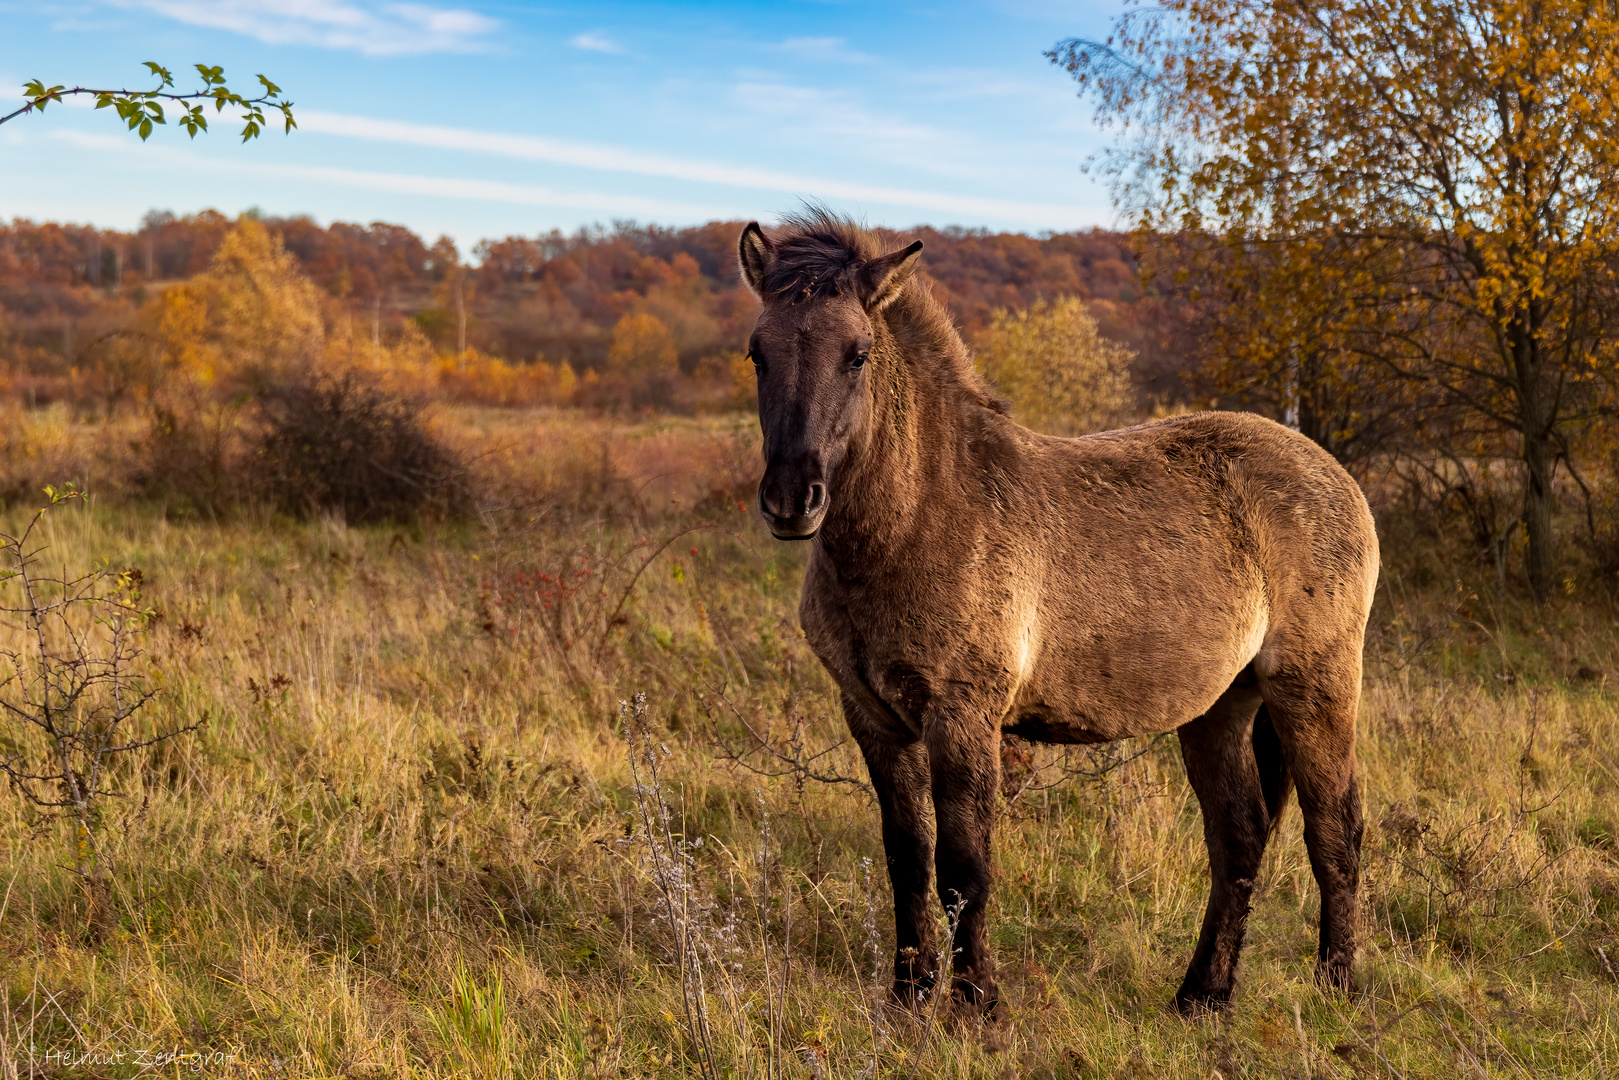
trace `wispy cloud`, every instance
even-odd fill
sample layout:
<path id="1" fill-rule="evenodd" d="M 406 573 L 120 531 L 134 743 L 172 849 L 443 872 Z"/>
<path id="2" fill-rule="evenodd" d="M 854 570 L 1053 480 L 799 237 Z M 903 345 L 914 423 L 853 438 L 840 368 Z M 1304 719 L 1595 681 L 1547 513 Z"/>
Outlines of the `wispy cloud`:
<path id="1" fill-rule="evenodd" d="M 948 136 L 935 126 L 874 113 L 855 97 L 841 91 L 808 87 L 782 82 L 741 81 L 733 87 L 734 100 L 744 109 L 779 124 L 790 125 L 796 130 L 818 136 L 859 139 L 864 144 L 885 144 L 892 149 L 902 143 L 907 154 L 924 147 L 937 151 L 959 141 L 959 136 Z"/>
<path id="2" fill-rule="evenodd" d="M 857 51 L 849 47 L 846 39 L 839 37 L 795 37 L 784 40 L 774 47 L 779 50 L 813 62 L 832 63 L 870 63 L 876 61 L 875 57 Z"/>
<path id="3" fill-rule="evenodd" d="M 613 54 L 620 54 L 624 52 L 623 46 L 616 42 L 596 32 L 583 32 L 571 38 L 569 43 L 574 47 L 582 50 Z"/>
<path id="4" fill-rule="evenodd" d="M 854 183 L 724 163 L 671 157 L 599 144 L 426 125 L 307 110 L 298 111 L 301 130 L 351 138 L 482 153 L 523 160 L 532 160 L 612 172 L 713 184 L 729 188 L 784 193 L 797 197 L 834 199 L 958 215 L 968 220 L 991 219 L 1016 221 L 1043 227 L 1064 227 L 1088 218 L 1080 206 L 1026 202 Z"/>
<path id="5" fill-rule="evenodd" d="M 269 44 L 298 44 L 356 51 L 375 56 L 410 55 L 444 52 L 475 52 L 490 49 L 489 35 L 500 26 L 498 21 L 469 10 L 414 3 L 367 0 L 110 0 L 115 6 L 149 11 L 185 24 L 239 33 Z"/>
<path id="6" fill-rule="evenodd" d="M 591 191 L 574 191 L 496 181 L 277 163 L 252 162 L 238 158 L 217 158 L 178 148 L 142 145 L 117 136 L 70 131 L 50 132 L 52 139 L 87 150 L 124 155 L 131 162 L 145 166 L 182 164 L 189 170 L 291 180 L 370 191 L 533 206 L 585 209 L 617 217 L 636 216 L 653 219 L 694 221 L 726 217 L 722 207 Z"/>

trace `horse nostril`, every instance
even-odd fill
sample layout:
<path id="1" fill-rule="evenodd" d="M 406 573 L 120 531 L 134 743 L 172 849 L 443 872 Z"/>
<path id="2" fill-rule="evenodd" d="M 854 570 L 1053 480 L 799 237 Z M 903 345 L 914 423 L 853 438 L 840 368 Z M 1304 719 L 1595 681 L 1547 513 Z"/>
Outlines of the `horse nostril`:
<path id="1" fill-rule="evenodd" d="M 813 514 L 820 510 L 825 501 L 825 486 L 819 483 L 811 484 L 806 501 L 805 514 Z"/>

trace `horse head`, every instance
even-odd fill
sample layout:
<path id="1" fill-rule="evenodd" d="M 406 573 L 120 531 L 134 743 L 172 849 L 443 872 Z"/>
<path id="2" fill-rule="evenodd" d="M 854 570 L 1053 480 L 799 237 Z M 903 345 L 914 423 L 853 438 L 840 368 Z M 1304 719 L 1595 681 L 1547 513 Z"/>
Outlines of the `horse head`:
<path id="1" fill-rule="evenodd" d="M 878 341 L 874 319 L 896 298 L 918 264 L 921 241 L 891 253 L 864 257 L 841 236 L 800 234 L 778 245 L 753 221 L 740 234 L 739 257 L 742 278 L 764 306 L 749 342 L 749 355 L 755 365 L 766 469 L 759 487 L 759 508 L 773 535 L 782 540 L 810 539 L 818 532 L 831 504 L 831 486 L 853 443 L 861 438 L 872 411 L 867 364 Z"/>

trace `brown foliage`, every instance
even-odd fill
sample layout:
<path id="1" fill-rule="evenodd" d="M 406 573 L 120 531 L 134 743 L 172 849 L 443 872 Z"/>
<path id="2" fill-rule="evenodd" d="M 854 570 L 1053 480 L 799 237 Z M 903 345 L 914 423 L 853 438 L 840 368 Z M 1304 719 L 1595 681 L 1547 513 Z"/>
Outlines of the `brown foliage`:
<path id="1" fill-rule="evenodd" d="M 714 222 L 686 230 L 632 225 L 484 241 L 475 250 L 480 265 L 467 269 L 448 237 L 429 244 L 404 227 L 382 223 L 317 225 L 305 217 L 261 221 L 323 296 L 330 337 L 353 336 L 379 346 L 417 330 L 441 353 L 459 354 L 464 316 L 466 346 L 519 372 L 532 362 L 570 368 L 576 379 L 607 371 L 614 328 L 627 316 L 643 313 L 666 326 L 678 363 L 680 385 L 629 395 L 641 404 L 676 409 L 727 407 L 738 396 L 720 372 L 725 358 L 742 351 L 758 305 L 736 279 L 734 245 L 740 223 Z M 109 398 L 93 376 L 70 377 L 73 369 L 97 373 L 106 362 L 104 335 L 131 325 L 136 309 L 162 288 L 205 272 L 234 223 L 211 211 L 184 218 L 153 212 L 135 234 L 20 221 L 0 229 L 0 356 L 12 369 L 12 392 L 41 401 L 65 398 L 92 405 Z M 926 242 L 925 273 L 970 337 L 987 327 L 992 311 L 1073 295 L 1085 301 L 1104 334 L 1137 352 L 1136 383 L 1155 398 L 1181 398 L 1180 307 L 1141 284 L 1129 236 L 1100 230 L 1043 237 L 921 227 L 905 235 Z M 445 388 L 453 399 L 518 405 L 509 388 L 488 394 L 458 374 Z M 585 400 L 605 403 L 616 397 L 592 392 Z M 535 392 L 535 402 L 557 395 Z"/>

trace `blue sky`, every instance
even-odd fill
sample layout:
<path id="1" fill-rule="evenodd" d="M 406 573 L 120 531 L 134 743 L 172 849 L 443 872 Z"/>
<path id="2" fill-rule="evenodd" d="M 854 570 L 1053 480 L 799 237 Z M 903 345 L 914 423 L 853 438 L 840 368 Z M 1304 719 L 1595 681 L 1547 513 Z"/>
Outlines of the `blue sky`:
<path id="1" fill-rule="evenodd" d="M 71 85 L 142 85 L 145 59 L 187 72 L 194 61 L 223 65 L 235 86 L 267 73 L 294 99 L 302 130 L 241 145 L 228 127 L 190 141 L 171 126 L 143 145 L 108 113 L 65 107 L 0 126 L 0 214 L 129 228 L 149 209 L 308 213 L 320 221 L 399 221 L 430 237 L 447 232 L 466 249 L 479 238 L 630 219 L 672 225 L 774 215 L 812 197 L 875 224 L 980 226 L 1029 232 L 1107 224 L 1114 219 L 1105 189 L 1080 168 L 1104 142 L 1066 75 L 1040 55 L 1062 36 L 1103 34 L 1119 3 L 966 2 L 596 3 L 524 4 L 486 0 L 88 0 L 22 4 L 1 0 L 0 86 L 9 97 L 30 77 Z"/>

